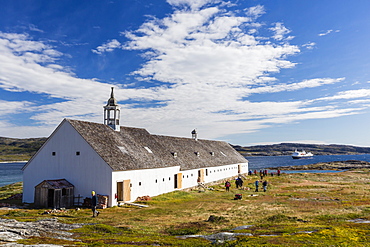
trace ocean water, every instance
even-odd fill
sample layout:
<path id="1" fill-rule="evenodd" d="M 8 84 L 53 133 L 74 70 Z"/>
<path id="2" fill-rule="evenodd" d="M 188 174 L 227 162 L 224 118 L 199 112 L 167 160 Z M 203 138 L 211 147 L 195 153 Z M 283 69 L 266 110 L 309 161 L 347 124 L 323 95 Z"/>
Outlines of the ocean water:
<path id="1" fill-rule="evenodd" d="M 358 160 L 370 162 L 370 154 L 365 154 L 363 155 L 318 155 L 311 158 L 305 159 L 292 159 L 291 156 L 247 156 L 246 158 L 249 162 L 249 169 L 258 171 L 265 168 L 270 167 L 286 166 L 297 165 L 305 165 L 312 164 L 320 162 L 341 161 L 352 160 Z M 13 183 L 22 181 L 22 172 L 21 168 L 25 165 L 26 162 L 18 162 L 16 163 L 0 163 L 0 187 Z M 326 172 L 321 170 L 313 170 L 307 172 Z M 302 172 L 300 171 L 283 171 L 286 172 Z"/>
<path id="2" fill-rule="evenodd" d="M 0 187 L 17 182 L 23 181 L 22 180 L 22 172 L 21 168 L 25 165 L 26 162 L 19 162 L 15 163 L 0 163 Z"/>
<path id="3" fill-rule="evenodd" d="M 258 170 L 269 167 L 287 166 L 291 166 L 306 165 L 313 164 L 321 162 L 342 161 L 351 160 L 357 160 L 370 162 L 370 154 L 365 154 L 361 155 L 316 155 L 310 158 L 298 159 L 294 159 L 290 156 L 249 156 L 245 157 L 249 162 L 249 170 Z"/>

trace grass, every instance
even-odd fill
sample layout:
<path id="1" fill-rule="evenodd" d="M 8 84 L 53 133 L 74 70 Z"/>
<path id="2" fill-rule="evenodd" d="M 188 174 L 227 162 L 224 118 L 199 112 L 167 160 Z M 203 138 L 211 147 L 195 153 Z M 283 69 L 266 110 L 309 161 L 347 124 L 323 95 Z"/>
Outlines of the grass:
<path id="1" fill-rule="evenodd" d="M 26 221 L 35 220 L 47 217 L 57 217 L 61 222 L 70 223 L 87 223 L 84 227 L 73 230 L 75 242 L 64 242 L 60 240 L 50 238 L 34 237 L 19 242 L 26 244 L 54 243 L 69 246 L 214 246 L 211 242 L 201 238 L 192 238 L 182 239 L 177 236 L 199 234 L 208 235 L 230 230 L 236 227 L 244 225 L 252 225 L 248 229 L 234 231 L 241 233 L 249 233 L 253 236 L 238 236 L 236 240 L 218 243 L 219 246 L 370 246 L 370 224 L 350 222 L 347 220 L 358 219 L 370 220 L 370 170 L 357 170 L 338 173 L 320 173 L 284 174 L 279 177 L 268 177 L 269 187 L 267 192 L 254 192 L 253 183 L 257 177 L 251 176 L 245 181 L 246 189 L 242 190 L 231 188 L 230 192 L 226 192 L 222 183 L 211 187 L 215 190 L 209 190 L 204 192 L 192 191 L 178 191 L 155 197 L 144 203 L 150 206 L 146 208 L 126 207 L 114 207 L 102 210 L 99 217 L 91 218 L 91 209 L 71 210 L 64 213 L 46 215 L 42 214 L 44 210 L 29 209 L 25 210 L 0 211 L 0 217 L 9 218 Z M 243 200 L 232 200 L 237 193 L 243 194 Z M 13 185 L 5 190 L 20 190 Z M 5 193 L 2 187 L 0 191 L 0 196 Z"/>

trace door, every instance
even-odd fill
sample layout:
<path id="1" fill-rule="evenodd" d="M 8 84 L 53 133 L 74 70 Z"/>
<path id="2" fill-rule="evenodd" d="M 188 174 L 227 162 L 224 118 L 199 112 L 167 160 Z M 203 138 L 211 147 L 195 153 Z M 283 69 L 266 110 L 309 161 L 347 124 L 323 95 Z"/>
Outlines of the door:
<path id="1" fill-rule="evenodd" d="M 204 169 L 200 169 L 199 171 L 198 169 L 198 181 L 203 183 L 204 181 Z"/>
<path id="2" fill-rule="evenodd" d="M 130 201 L 131 199 L 131 185 L 130 180 L 124 180 L 123 183 L 123 201 Z"/>
<path id="3" fill-rule="evenodd" d="M 181 189 L 182 187 L 182 173 L 177 173 L 179 174 L 175 174 L 174 177 L 174 188 L 177 189 Z"/>
<path id="4" fill-rule="evenodd" d="M 50 208 L 54 208 L 54 189 L 48 189 L 48 194 L 47 207 Z"/>
<path id="5" fill-rule="evenodd" d="M 117 201 L 123 201 L 123 182 L 117 182 Z"/>

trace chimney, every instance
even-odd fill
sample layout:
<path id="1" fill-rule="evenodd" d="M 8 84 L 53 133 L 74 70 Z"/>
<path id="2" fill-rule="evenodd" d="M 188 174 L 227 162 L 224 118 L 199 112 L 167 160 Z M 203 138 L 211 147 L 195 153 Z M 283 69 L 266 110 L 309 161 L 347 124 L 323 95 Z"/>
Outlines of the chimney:
<path id="1" fill-rule="evenodd" d="M 197 132 L 195 128 L 191 133 L 192 135 L 192 140 L 193 138 L 196 142 L 198 140 L 197 137 Z"/>

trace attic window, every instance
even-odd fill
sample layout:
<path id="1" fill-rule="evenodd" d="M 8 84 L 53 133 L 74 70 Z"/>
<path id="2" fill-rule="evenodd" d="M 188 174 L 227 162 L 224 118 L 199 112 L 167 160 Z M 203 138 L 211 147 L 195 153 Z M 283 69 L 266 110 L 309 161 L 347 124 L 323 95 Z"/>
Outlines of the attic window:
<path id="1" fill-rule="evenodd" d="M 225 155 L 221 150 L 220 152 L 221 154 L 226 157 L 226 153 Z"/>
<path id="2" fill-rule="evenodd" d="M 128 154 L 128 152 L 125 147 L 119 146 L 118 147 L 123 154 Z"/>
<path id="3" fill-rule="evenodd" d="M 152 154 L 153 153 L 151 149 L 148 147 L 143 147 L 149 152 L 147 153 L 151 153 Z"/>
<path id="4" fill-rule="evenodd" d="M 176 158 L 177 158 L 177 152 L 172 152 L 173 157 Z"/>

